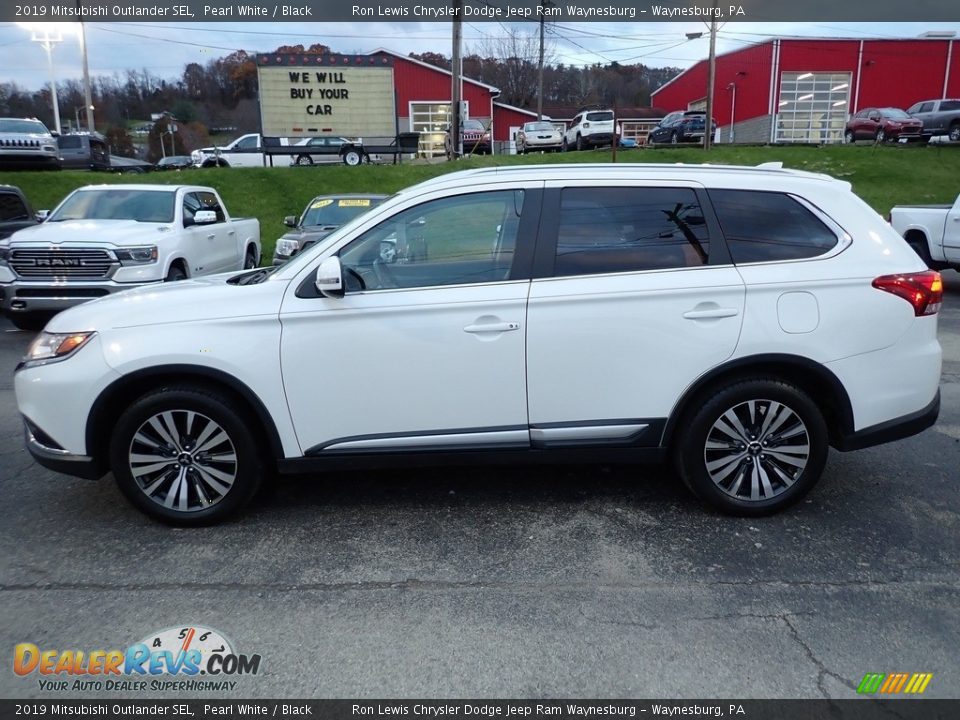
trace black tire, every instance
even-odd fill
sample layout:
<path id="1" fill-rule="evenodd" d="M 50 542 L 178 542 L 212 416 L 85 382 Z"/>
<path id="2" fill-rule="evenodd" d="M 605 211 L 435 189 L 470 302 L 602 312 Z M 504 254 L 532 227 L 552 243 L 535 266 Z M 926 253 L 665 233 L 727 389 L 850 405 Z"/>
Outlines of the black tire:
<path id="1" fill-rule="evenodd" d="M 30 312 L 32 313 L 23 313 L 13 314 L 8 316 L 12 324 L 19 330 L 34 332 L 38 332 L 42 330 L 52 315 L 45 313 Z"/>
<path id="2" fill-rule="evenodd" d="M 296 157 L 295 164 L 298 166 L 312 166 L 314 163 L 310 155 L 301 154 Z"/>
<path id="3" fill-rule="evenodd" d="M 881 128 L 877 130 L 876 137 L 876 143 L 879 144 L 886 142 L 888 139 L 885 129 Z"/>
<path id="4" fill-rule="evenodd" d="M 789 507 L 805 496 L 819 480 L 826 461 L 828 449 L 828 430 L 822 413 L 807 393 L 791 383 L 775 377 L 732 380 L 717 387 L 708 395 L 701 398 L 678 425 L 679 436 L 674 444 L 674 463 L 681 478 L 698 497 L 726 514 L 749 517 L 769 515 Z M 734 412 L 746 434 L 743 441 L 717 427 L 720 422 L 735 430 L 737 424 L 727 419 L 727 412 Z M 764 435 L 759 434 L 768 418 L 772 418 Z M 799 457 L 800 448 L 806 448 L 806 458 Z M 728 447 L 718 448 L 729 437 Z M 803 432 L 786 439 L 780 439 L 799 431 Z M 798 467 L 793 463 L 800 460 L 806 463 Z"/>
<path id="5" fill-rule="evenodd" d="M 187 274 L 180 263 L 179 262 L 172 264 L 163 282 L 174 282 L 187 279 Z"/>
<path id="6" fill-rule="evenodd" d="M 954 122 L 950 127 L 948 133 L 948 137 L 950 141 L 955 142 L 960 142 L 960 122 Z"/>
<path id="7" fill-rule="evenodd" d="M 857 142 L 854 134 L 851 130 L 847 130 L 844 135 L 844 143 L 846 144 L 853 145 Z"/>
<path id="8" fill-rule="evenodd" d="M 253 246 L 247 248 L 245 255 L 243 269 L 252 269 L 258 266 L 258 260 L 256 250 Z"/>
<path id="9" fill-rule="evenodd" d="M 361 150 L 351 149 L 346 151 L 342 155 L 342 159 L 345 165 L 353 167 L 357 166 L 363 163 L 364 159 L 364 154 Z"/>
<path id="10" fill-rule="evenodd" d="M 581 152 L 584 148 L 583 140 L 579 132 L 576 138 L 576 150 Z"/>
<path id="11" fill-rule="evenodd" d="M 568 141 L 567 143 L 566 137 L 564 137 L 561 144 L 561 152 L 568 152 L 569 150 Z"/>
<path id="12" fill-rule="evenodd" d="M 934 267 L 933 261 L 929 251 L 929 247 L 926 237 L 918 231 L 911 231 L 908 235 L 907 240 L 908 244 L 926 265 L 929 269 Z"/>
<path id="13" fill-rule="evenodd" d="M 112 431 L 109 451 L 110 465 L 119 489 L 133 505 L 151 517 L 171 525 L 198 526 L 216 523 L 239 511 L 257 491 L 264 469 L 257 439 L 249 429 L 253 424 L 248 416 L 228 398 L 216 392 L 189 385 L 172 385 L 143 395 L 121 414 Z M 166 467 L 147 471 L 150 454 L 154 454 L 162 462 L 169 459 Z M 164 441 L 162 433 L 152 432 L 151 419 L 155 419 L 177 445 Z M 145 437 L 151 442 L 157 441 L 166 446 L 153 448 L 140 439 Z M 205 440 L 202 436 L 211 422 L 216 429 Z M 171 495 L 170 505 L 182 505 L 183 509 L 165 506 L 166 495 Z M 165 418 L 170 418 L 176 433 L 170 433 Z M 133 474 L 132 465 L 138 464 L 139 481 Z M 201 440 L 201 444 L 191 449 L 191 444 Z M 226 440 L 215 442 L 222 434 Z M 233 477 L 228 484 L 223 477 Z M 234 460 L 212 459 L 226 457 Z"/>

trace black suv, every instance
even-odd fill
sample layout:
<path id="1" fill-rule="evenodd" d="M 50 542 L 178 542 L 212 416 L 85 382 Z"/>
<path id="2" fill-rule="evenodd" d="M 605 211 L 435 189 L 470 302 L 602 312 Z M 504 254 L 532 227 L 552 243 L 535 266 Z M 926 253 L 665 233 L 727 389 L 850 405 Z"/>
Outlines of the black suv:
<path id="1" fill-rule="evenodd" d="M 702 143 L 704 139 L 706 113 L 702 111 L 677 111 L 668 114 L 648 136 L 648 144 L 659 144 Z M 711 127 L 715 131 L 717 124 L 714 119 Z"/>

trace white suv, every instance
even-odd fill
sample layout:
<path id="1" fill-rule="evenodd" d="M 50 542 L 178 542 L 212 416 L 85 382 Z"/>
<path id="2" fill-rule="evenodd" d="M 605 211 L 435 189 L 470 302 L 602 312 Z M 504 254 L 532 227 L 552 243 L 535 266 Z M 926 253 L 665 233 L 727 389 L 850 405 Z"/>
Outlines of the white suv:
<path id="1" fill-rule="evenodd" d="M 912 435 L 936 422 L 942 353 L 935 334 L 943 284 L 898 235 L 841 180 L 774 167 L 620 165 L 492 167 L 449 174 L 406 189 L 281 266 L 133 290 L 84 304 L 57 315 L 31 346 L 14 379 L 30 452 L 47 468 L 95 478 L 110 470 L 130 501 L 155 518 L 182 524 L 209 523 L 235 512 L 251 497 L 268 468 L 287 473 L 404 462 L 473 462 L 479 453 L 497 461 L 599 459 L 606 462 L 669 459 L 696 495 L 726 512 L 758 516 L 785 508 L 809 492 L 824 468 L 829 446 L 848 451 Z"/>
<path id="2" fill-rule="evenodd" d="M 614 114 L 613 110 L 595 109 L 580 110 L 564 133 L 561 147 L 563 151 L 574 149 L 581 150 L 612 144 L 615 136 L 614 121 Z"/>

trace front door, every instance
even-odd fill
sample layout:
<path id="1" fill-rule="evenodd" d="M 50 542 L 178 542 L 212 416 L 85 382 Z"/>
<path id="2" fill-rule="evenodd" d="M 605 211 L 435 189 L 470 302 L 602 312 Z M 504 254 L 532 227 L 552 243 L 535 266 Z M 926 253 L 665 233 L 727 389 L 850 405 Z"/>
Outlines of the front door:
<path id="1" fill-rule="evenodd" d="M 703 190 L 688 182 L 598 184 L 558 187 L 545 191 L 544 218 L 552 218 L 552 228 L 544 230 L 550 240 L 538 247 L 536 265 L 542 276 L 533 278 L 528 310 L 528 392 L 532 444 L 547 447 L 602 442 L 618 445 L 658 445 L 665 422 L 678 399 L 693 380 L 730 357 L 736 348 L 743 316 L 745 292 L 743 280 L 729 261 L 714 221 L 702 212 Z"/>
<path id="2" fill-rule="evenodd" d="M 537 219 L 539 194 L 514 190 L 477 191 L 423 202 L 414 201 L 337 249 L 345 273 L 346 295 L 338 300 L 318 296 L 312 282 L 318 260 L 289 289 L 281 310 L 282 333 L 281 362 L 285 390 L 300 446 L 308 457 L 353 452 L 392 452 L 414 449 L 450 450 L 528 446 L 525 364 L 525 309 L 530 282 L 520 246 L 531 247 Z"/>

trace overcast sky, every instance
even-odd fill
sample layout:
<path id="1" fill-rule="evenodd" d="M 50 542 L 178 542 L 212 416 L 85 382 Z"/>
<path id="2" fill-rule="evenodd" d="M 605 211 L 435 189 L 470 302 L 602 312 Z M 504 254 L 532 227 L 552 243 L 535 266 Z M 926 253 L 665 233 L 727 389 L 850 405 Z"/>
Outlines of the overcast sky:
<path id="1" fill-rule="evenodd" d="M 86 23 L 91 75 L 146 68 L 162 78 L 178 78 L 187 62 L 204 63 L 234 50 L 269 51 L 283 44 L 326 44 L 336 52 L 365 54 L 381 46 L 402 53 L 429 51 L 450 55 L 450 23 L 126 23 Z M 616 61 L 626 64 L 641 62 L 648 65 L 686 67 L 707 55 L 707 38 L 687 40 L 684 33 L 706 31 L 705 23 L 566 23 L 547 28 L 554 62 L 579 65 Z M 723 25 L 718 35 L 718 52 L 726 52 L 774 36 L 795 35 L 837 37 L 915 37 L 928 30 L 960 30 L 960 23 L 730 23 Z M 0 81 L 14 81 L 31 90 L 48 83 L 49 73 L 43 48 L 31 42 L 29 30 L 11 23 L 0 23 Z M 508 28 L 535 34 L 537 23 L 506 24 L 486 22 L 464 24 L 464 44 L 466 54 L 507 35 Z M 53 52 L 57 80 L 81 76 L 79 42 L 67 34 Z"/>

